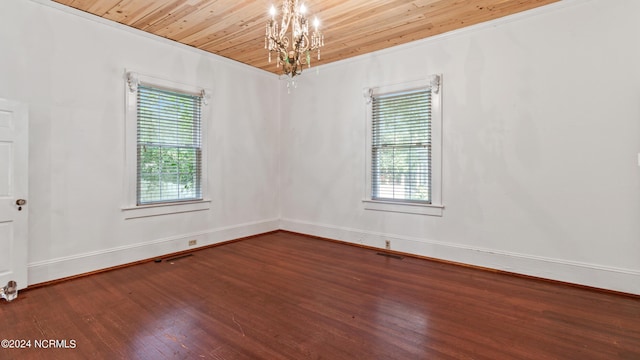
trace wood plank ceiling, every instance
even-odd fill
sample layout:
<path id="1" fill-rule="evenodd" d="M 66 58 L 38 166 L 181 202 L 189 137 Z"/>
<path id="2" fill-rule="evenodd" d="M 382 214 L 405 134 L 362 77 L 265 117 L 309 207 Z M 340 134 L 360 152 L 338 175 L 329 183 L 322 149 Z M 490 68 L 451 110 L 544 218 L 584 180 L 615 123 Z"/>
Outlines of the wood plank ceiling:
<path id="1" fill-rule="evenodd" d="M 325 64 L 454 30 L 553 3 L 560 0 L 304 0 L 310 15 L 319 17 L 325 38 L 321 60 L 312 59 L 312 65 Z M 274 73 L 278 73 L 274 62 L 270 63 L 264 45 L 265 26 L 270 5 L 280 6 L 281 0 L 52 0 L 57 2 L 98 16 L 113 21 Z"/>

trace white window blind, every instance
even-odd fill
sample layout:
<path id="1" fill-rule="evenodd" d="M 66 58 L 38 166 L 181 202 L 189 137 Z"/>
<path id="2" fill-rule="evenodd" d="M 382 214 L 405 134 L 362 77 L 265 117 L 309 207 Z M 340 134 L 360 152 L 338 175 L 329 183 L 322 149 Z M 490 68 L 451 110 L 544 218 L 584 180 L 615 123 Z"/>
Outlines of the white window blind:
<path id="1" fill-rule="evenodd" d="M 373 200 L 411 202 L 432 204 L 431 182 L 431 105 L 432 95 L 430 87 L 414 90 L 376 95 L 372 96 L 371 187 L 371 196 Z"/>
<path id="2" fill-rule="evenodd" d="M 201 161 L 202 155 L 201 132 L 201 96 L 171 91 L 147 86 L 140 84 L 137 93 L 137 205 L 195 200 L 202 200 L 201 181 Z"/>

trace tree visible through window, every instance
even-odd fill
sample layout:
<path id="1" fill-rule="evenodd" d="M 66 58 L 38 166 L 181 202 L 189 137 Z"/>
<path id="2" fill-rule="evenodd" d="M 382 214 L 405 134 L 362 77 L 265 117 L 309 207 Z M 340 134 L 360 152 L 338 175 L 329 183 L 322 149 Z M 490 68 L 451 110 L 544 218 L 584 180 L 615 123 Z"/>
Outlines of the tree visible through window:
<path id="1" fill-rule="evenodd" d="M 394 201 L 428 203 L 432 203 L 431 192 L 431 87 L 423 89 L 379 95 L 374 95 L 372 99 L 372 154 L 371 179 L 372 199 Z"/>
<path id="2" fill-rule="evenodd" d="M 138 87 L 137 104 L 137 205 L 202 199 L 201 184 L 201 96 L 175 92 L 141 85 Z"/>

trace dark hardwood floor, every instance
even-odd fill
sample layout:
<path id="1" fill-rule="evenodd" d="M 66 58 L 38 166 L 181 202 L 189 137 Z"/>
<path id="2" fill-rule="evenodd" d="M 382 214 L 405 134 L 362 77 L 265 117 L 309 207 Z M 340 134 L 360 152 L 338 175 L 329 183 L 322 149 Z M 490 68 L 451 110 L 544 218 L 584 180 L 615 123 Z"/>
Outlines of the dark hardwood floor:
<path id="1" fill-rule="evenodd" d="M 0 302 L 0 339 L 31 340 L 31 349 L 0 349 L 0 359 L 401 359 L 640 359 L 640 299 L 414 258 L 396 259 L 377 255 L 375 251 L 284 232 L 277 232 L 195 252 L 190 256 L 172 261 L 150 262 L 25 291 L 12 303 Z M 42 340 L 56 340 L 46 348 L 35 349 L 35 340 L 42 346 Z"/>

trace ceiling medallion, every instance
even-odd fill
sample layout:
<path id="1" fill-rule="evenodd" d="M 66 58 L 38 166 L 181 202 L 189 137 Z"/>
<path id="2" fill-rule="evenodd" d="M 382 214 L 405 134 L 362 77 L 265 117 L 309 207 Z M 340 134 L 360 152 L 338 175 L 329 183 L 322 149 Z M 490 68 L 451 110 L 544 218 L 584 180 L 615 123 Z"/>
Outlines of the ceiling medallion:
<path id="1" fill-rule="evenodd" d="M 275 51 L 276 59 L 276 68 L 282 68 L 283 75 L 287 75 L 292 82 L 293 77 L 301 74 L 304 66 L 310 67 L 311 61 L 311 51 L 317 51 L 318 60 L 320 60 L 320 49 L 324 44 L 324 35 L 318 30 L 319 22 L 316 16 L 313 24 L 314 30 L 309 38 L 309 23 L 306 13 L 306 8 L 304 4 L 299 4 L 299 0 L 283 0 L 281 8 L 281 14 L 280 26 L 276 20 L 277 9 L 272 5 L 270 11 L 271 18 L 268 21 L 266 26 L 265 47 L 269 52 L 269 62 L 271 62 L 272 55 Z"/>

